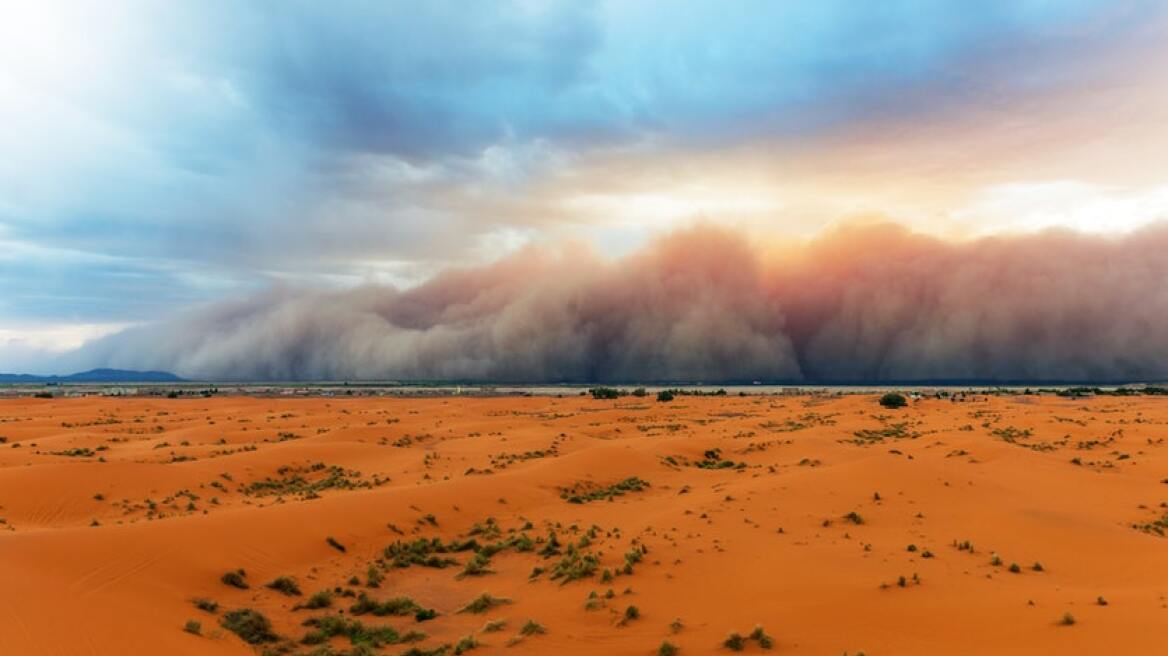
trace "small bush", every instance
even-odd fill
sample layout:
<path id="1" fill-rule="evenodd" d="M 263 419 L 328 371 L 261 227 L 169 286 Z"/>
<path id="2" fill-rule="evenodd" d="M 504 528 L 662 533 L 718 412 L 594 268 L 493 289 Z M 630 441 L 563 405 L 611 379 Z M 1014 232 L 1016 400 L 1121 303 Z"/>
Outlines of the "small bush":
<path id="1" fill-rule="evenodd" d="M 902 394 L 894 392 L 890 392 L 882 395 L 879 401 L 880 405 L 885 408 L 894 409 L 903 407 L 907 405 L 907 398 Z"/>
<path id="2" fill-rule="evenodd" d="M 658 402 L 669 402 L 673 401 L 675 397 L 674 393 L 670 390 L 663 390 L 657 393 L 656 398 Z"/>
<path id="3" fill-rule="evenodd" d="M 412 632 L 402 636 L 390 626 L 368 626 L 357 620 L 348 619 L 339 615 L 307 619 L 303 625 L 314 628 L 301 639 L 301 643 L 307 645 L 324 645 L 331 639 L 338 636 L 347 637 L 351 644 L 361 648 L 349 653 L 370 654 L 372 650 L 383 646 L 423 638 L 423 634 Z"/>
<path id="4" fill-rule="evenodd" d="M 524 636 L 529 636 L 545 634 L 547 629 L 544 626 L 533 620 L 529 619 L 520 629 L 519 633 Z"/>
<path id="5" fill-rule="evenodd" d="M 761 625 L 756 625 L 749 637 L 757 642 L 762 649 L 771 649 L 773 646 L 773 639 L 768 635 L 765 632 Z"/>
<path id="6" fill-rule="evenodd" d="M 349 608 L 349 612 L 353 615 L 371 614 L 375 616 L 404 616 L 412 614 L 425 616 L 425 619 L 431 619 L 436 615 L 436 611 L 424 609 L 409 597 L 397 597 L 381 602 L 372 599 L 363 593 L 358 596 L 358 601 Z"/>
<path id="7" fill-rule="evenodd" d="M 219 607 L 218 603 L 204 598 L 197 598 L 191 601 L 195 606 L 197 608 L 208 613 L 215 614 Z"/>
<path id="8" fill-rule="evenodd" d="M 1072 614 L 1066 611 L 1060 619 L 1059 624 L 1063 626 L 1071 626 L 1075 624 L 1076 620 Z"/>
<path id="9" fill-rule="evenodd" d="M 456 612 L 461 613 L 473 613 L 477 614 L 486 612 L 498 606 L 509 604 L 511 603 L 511 599 L 495 597 L 488 593 L 484 592 Z"/>
<path id="10" fill-rule="evenodd" d="M 506 627 L 506 619 L 497 619 L 487 622 L 481 630 L 484 633 L 492 633 L 500 631 Z"/>
<path id="11" fill-rule="evenodd" d="M 467 560 L 462 571 L 456 578 L 462 578 L 468 576 L 481 576 L 493 572 L 489 567 L 490 561 L 489 557 L 480 552 L 475 554 Z"/>
<path id="12" fill-rule="evenodd" d="M 300 596 L 302 593 L 295 579 L 285 576 L 281 576 L 268 583 L 266 587 L 277 591 L 288 596 Z"/>
<path id="13" fill-rule="evenodd" d="M 201 635 L 201 622 L 194 620 L 187 620 L 184 626 L 184 631 L 191 634 L 196 635 Z"/>
<path id="14" fill-rule="evenodd" d="M 271 630 L 270 621 L 260 612 L 250 609 L 239 609 L 226 612 L 221 621 L 222 626 L 250 644 L 258 644 L 275 641 L 279 638 Z"/>
<path id="15" fill-rule="evenodd" d="M 480 645 L 478 642 L 472 635 L 467 635 L 460 639 L 456 644 L 454 649 L 454 653 L 456 656 L 476 648 Z"/>
<path id="16" fill-rule="evenodd" d="M 307 609 L 310 610 L 317 610 L 331 607 L 333 598 L 333 593 L 325 589 L 314 594 L 307 599 L 305 603 L 294 606 L 293 610 Z"/>
<path id="17" fill-rule="evenodd" d="M 240 589 L 247 589 L 250 587 L 245 579 L 246 575 L 245 571 L 242 568 L 224 573 L 220 579 L 223 584 Z"/>
<path id="18" fill-rule="evenodd" d="M 657 651 L 658 656 L 677 656 L 680 651 L 678 647 L 667 641 L 663 641 Z"/>
<path id="19" fill-rule="evenodd" d="M 723 646 L 733 651 L 741 651 L 745 648 L 746 640 L 743 636 L 737 633 L 731 633 L 723 642 Z"/>

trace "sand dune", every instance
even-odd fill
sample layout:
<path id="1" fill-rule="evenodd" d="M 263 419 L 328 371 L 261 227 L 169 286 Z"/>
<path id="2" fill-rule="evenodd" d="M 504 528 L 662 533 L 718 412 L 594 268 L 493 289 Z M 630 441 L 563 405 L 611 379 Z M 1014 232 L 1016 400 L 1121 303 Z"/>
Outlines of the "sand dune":
<path id="1" fill-rule="evenodd" d="M 301 645 L 305 619 L 335 616 L 395 629 L 396 639 L 370 653 L 425 653 L 472 635 L 479 646 L 467 653 L 656 654 L 666 640 L 685 654 L 729 652 L 722 641 L 761 626 L 779 654 L 1029 654 L 1160 653 L 1168 619 L 1168 474 L 1168 401 L 1153 397 L 1067 399 L 1050 396 L 976 396 L 961 402 L 927 398 L 898 411 L 881 408 L 872 395 L 838 396 L 679 397 L 670 404 L 631 396 L 608 402 L 581 397 L 373 399 L 147 398 L 11 399 L 0 402 L 0 630 L 0 654 L 251 654 L 283 647 L 288 653 L 361 653 L 345 635 Z M 428 554 L 455 562 L 447 567 L 395 566 L 386 547 L 418 539 L 473 540 L 483 549 Z M 222 625 L 229 611 L 245 608 L 262 612 L 276 637 L 253 648 Z M 352 612 L 361 594 L 379 602 L 406 596 L 435 618 Z M 456 612 L 483 592 L 510 601 L 482 613 Z M 332 590 L 331 608 L 292 610 L 321 590 Z M 264 586 L 281 575 L 294 578 L 302 594 L 294 597 Z M 248 589 L 230 587 L 220 577 L 242 568 Z M 194 599 L 214 600 L 214 613 L 198 609 Z M 760 641 L 745 639 L 744 652 L 762 652 Z M 399 640 L 411 630 L 426 634 L 414 643 Z M 529 619 L 546 631 L 521 635 Z M 580 579 L 555 576 L 558 567 Z"/>

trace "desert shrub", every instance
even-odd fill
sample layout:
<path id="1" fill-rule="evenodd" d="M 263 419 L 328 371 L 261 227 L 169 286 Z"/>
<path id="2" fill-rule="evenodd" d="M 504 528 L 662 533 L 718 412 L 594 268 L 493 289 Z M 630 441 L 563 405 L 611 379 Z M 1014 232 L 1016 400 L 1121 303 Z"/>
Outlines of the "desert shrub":
<path id="1" fill-rule="evenodd" d="M 757 642 L 762 649 L 771 649 L 773 646 L 773 639 L 768 635 L 765 632 L 761 625 L 756 625 L 749 637 Z"/>
<path id="2" fill-rule="evenodd" d="M 550 578 L 553 580 L 562 579 L 561 584 L 576 580 L 591 577 L 599 566 L 599 559 L 592 553 L 581 552 L 573 545 L 569 545 L 563 558 L 553 566 Z"/>
<path id="3" fill-rule="evenodd" d="M 492 633 L 500 631 L 506 627 L 506 619 L 497 619 L 487 622 L 481 630 L 484 633 Z"/>
<path id="4" fill-rule="evenodd" d="M 249 586 L 245 579 L 246 575 L 245 571 L 241 569 L 225 572 L 220 579 L 223 584 L 241 589 L 248 589 Z"/>
<path id="5" fill-rule="evenodd" d="M 281 576 L 268 583 L 266 587 L 277 591 L 289 596 L 299 596 L 302 594 L 297 582 L 293 578 L 285 576 Z"/>
<path id="6" fill-rule="evenodd" d="M 597 387 L 589 389 L 589 392 L 595 400 L 609 400 L 616 399 L 621 395 L 618 389 L 607 387 Z"/>
<path id="7" fill-rule="evenodd" d="M 410 542 L 396 541 L 385 548 L 384 556 L 394 568 L 404 568 L 416 565 L 437 568 L 443 568 L 458 563 L 454 559 L 437 555 L 452 552 L 476 549 L 479 545 L 473 540 L 445 545 L 437 538 L 430 539 L 420 538 Z"/>
<path id="8" fill-rule="evenodd" d="M 325 589 L 314 594 L 303 603 L 293 607 L 293 611 L 302 609 L 315 610 L 331 607 L 333 598 L 333 593 Z"/>
<path id="9" fill-rule="evenodd" d="M 670 390 L 660 390 L 657 395 L 656 398 L 658 402 L 670 402 L 674 400 L 675 396 L 674 392 Z"/>
<path id="10" fill-rule="evenodd" d="M 519 633 L 524 636 L 530 636 L 544 634 L 546 633 L 546 629 L 544 626 L 533 620 L 529 619 L 520 629 Z"/>
<path id="11" fill-rule="evenodd" d="M 379 588 L 384 579 L 384 574 L 379 568 L 374 565 L 370 565 L 367 570 L 366 577 L 366 586 L 372 588 Z"/>
<path id="12" fill-rule="evenodd" d="M 480 576 L 493 572 L 489 569 L 490 557 L 480 551 L 467 560 L 462 571 L 458 576 L 460 578 L 468 576 Z"/>
<path id="13" fill-rule="evenodd" d="M 351 644 L 357 647 L 376 648 L 405 641 L 403 637 L 390 626 L 368 626 L 357 620 L 353 620 L 337 615 L 308 619 L 304 624 L 312 628 L 301 640 L 302 645 L 319 645 L 327 643 L 331 638 L 342 636 L 348 638 Z"/>
<path id="14" fill-rule="evenodd" d="M 472 635 L 467 635 L 462 638 L 455 644 L 454 653 L 456 656 L 476 648 L 480 645 L 478 642 Z"/>
<path id="15" fill-rule="evenodd" d="M 352 615 L 358 615 L 370 614 L 376 616 L 405 616 L 426 610 L 408 597 L 396 597 L 380 602 L 372 599 L 362 592 L 358 598 L 357 602 L 350 606 L 349 611 Z"/>
<path id="16" fill-rule="evenodd" d="M 731 633 L 723 642 L 723 646 L 733 651 L 741 651 L 745 648 L 746 642 L 744 637 L 737 633 Z"/>
<path id="17" fill-rule="evenodd" d="M 1072 614 L 1066 611 L 1060 619 L 1059 624 L 1065 626 L 1070 626 L 1075 624 L 1076 620 Z"/>
<path id="18" fill-rule="evenodd" d="M 678 647 L 667 641 L 663 641 L 657 651 L 658 656 L 677 656 L 680 651 Z"/>
<path id="19" fill-rule="evenodd" d="M 894 392 L 889 392 L 881 396 L 879 402 L 882 407 L 893 409 L 903 407 L 907 405 L 907 398 L 902 394 Z"/>
<path id="20" fill-rule="evenodd" d="M 512 603 L 510 599 L 495 597 L 488 593 L 484 592 L 456 612 L 461 613 L 483 613 L 496 607 Z"/>
<path id="21" fill-rule="evenodd" d="M 194 620 L 187 620 L 184 626 L 184 631 L 191 634 L 196 635 L 201 635 L 201 622 Z"/>
<path id="22" fill-rule="evenodd" d="M 625 479 L 612 485 L 586 491 L 575 491 L 581 488 L 579 483 L 561 493 L 561 497 L 571 503 L 581 504 L 592 501 L 610 499 L 616 496 L 621 496 L 629 492 L 643 491 L 650 484 L 636 476 Z"/>
<path id="23" fill-rule="evenodd" d="M 201 610 L 212 614 L 216 613 L 219 607 L 218 603 L 204 598 L 198 598 L 191 600 L 195 607 Z"/>
<path id="24" fill-rule="evenodd" d="M 278 637 L 272 632 L 270 621 L 260 612 L 247 608 L 229 611 L 225 613 L 220 624 L 226 629 L 234 633 L 247 643 L 254 644 L 276 641 Z"/>
<path id="25" fill-rule="evenodd" d="M 544 545 L 537 553 L 545 558 L 549 558 L 560 553 L 561 544 L 555 532 L 549 532 L 549 534 Z"/>

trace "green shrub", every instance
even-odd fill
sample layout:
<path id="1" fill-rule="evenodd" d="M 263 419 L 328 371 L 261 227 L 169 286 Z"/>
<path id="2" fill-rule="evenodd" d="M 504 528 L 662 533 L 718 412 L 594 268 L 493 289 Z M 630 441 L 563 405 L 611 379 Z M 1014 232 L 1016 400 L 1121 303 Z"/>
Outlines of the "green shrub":
<path id="1" fill-rule="evenodd" d="M 196 635 L 201 635 L 201 622 L 194 620 L 187 620 L 184 626 L 184 631 L 191 634 Z"/>
<path id="2" fill-rule="evenodd" d="M 473 613 L 477 614 L 486 612 L 498 606 L 504 605 L 512 603 L 510 599 L 495 597 L 488 593 L 484 592 L 456 612 L 461 613 Z"/>
<path id="3" fill-rule="evenodd" d="M 221 621 L 222 626 L 250 644 L 258 644 L 275 641 L 279 638 L 272 632 L 270 621 L 260 612 L 247 608 L 229 611 L 225 613 Z"/>
<path id="4" fill-rule="evenodd" d="M 459 573 L 458 578 L 469 576 L 480 576 L 493 572 L 489 569 L 490 559 L 486 554 L 480 552 L 475 554 L 467 560 L 461 573 Z"/>
<path id="5" fill-rule="evenodd" d="M 307 609 L 310 610 L 317 610 L 331 607 L 333 596 L 332 592 L 327 590 L 323 590 L 313 594 L 306 602 L 293 607 L 293 610 Z"/>
<path id="6" fill-rule="evenodd" d="M 454 653 L 456 656 L 476 648 L 480 645 L 478 642 L 472 635 L 467 635 L 462 638 L 455 644 Z"/>
<path id="7" fill-rule="evenodd" d="M 219 606 L 217 602 L 202 598 L 197 598 L 191 601 L 195 606 L 197 608 L 203 611 L 213 614 L 217 612 Z"/>
<path id="8" fill-rule="evenodd" d="M 408 597 L 395 597 L 382 602 L 375 601 L 362 592 L 357 602 L 350 607 L 349 612 L 354 615 L 371 614 L 375 616 L 401 616 L 414 615 L 416 621 L 426 621 L 437 617 L 437 610 L 424 608 Z"/>
<path id="9" fill-rule="evenodd" d="M 241 569 L 225 572 L 220 579 L 223 584 L 241 589 L 248 589 L 249 586 L 245 579 L 246 575 L 245 571 Z"/>
<path id="10" fill-rule="evenodd" d="M 481 630 L 484 633 L 491 633 L 503 630 L 506 626 L 506 619 L 497 619 L 487 622 Z"/>
<path id="11" fill-rule="evenodd" d="M 281 576 L 268 583 L 266 587 L 277 591 L 288 596 L 300 596 L 302 593 L 295 579 L 285 576 Z"/>
<path id="12" fill-rule="evenodd" d="M 368 649 L 373 649 L 405 641 L 406 636 L 402 636 L 390 626 L 368 626 L 357 620 L 353 620 L 337 615 L 309 619 L 303 625 L 314 628 L 301 639 L 301 643 L 307 645 L 321 645 L 326 643 L 332 638 L 340 636 L 347 637 L 352 645 L 366 649 L 355 653 L 368 653 Z"/>
<path id="13" fill-rule="evenodd" d="M 530 636 L 544 634 L 546 633 L 546 628 L 534 620 L 529 619 L 520 629 L 519 633 L 524 636 Z"/>
<path id="14" fill-rule="evenodd" d="M 894 409 L 903 407 L 907 405 L 907 398 L 902 394 L 894 392 L 884 393 L 879 400 L 880 405 L 886 408 Z"/>
<path id="15" fill-rule="evenodd" d="M 771 649 L 773 646 L 773 640 L 770 636 L 766 634 L 761 625 L 756 625 L 749 637 L 757 642 L 762 649 Z"/>

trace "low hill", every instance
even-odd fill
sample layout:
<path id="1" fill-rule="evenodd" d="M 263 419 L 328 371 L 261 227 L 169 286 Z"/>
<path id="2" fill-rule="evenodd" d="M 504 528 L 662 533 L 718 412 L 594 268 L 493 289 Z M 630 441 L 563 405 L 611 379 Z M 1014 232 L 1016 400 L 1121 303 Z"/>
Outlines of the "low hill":
<path id="1" fill-rule="evenodd" d="M 0 384 L 6 383 L 10 384 L 63 383 L 152 383 L 183 382 L 183 379 L 169 372 L 155 371 L 138 371 L 100 368 L 66 375 L 58 375 L 42 376 L 27 374 L 0 374 Z"/>

